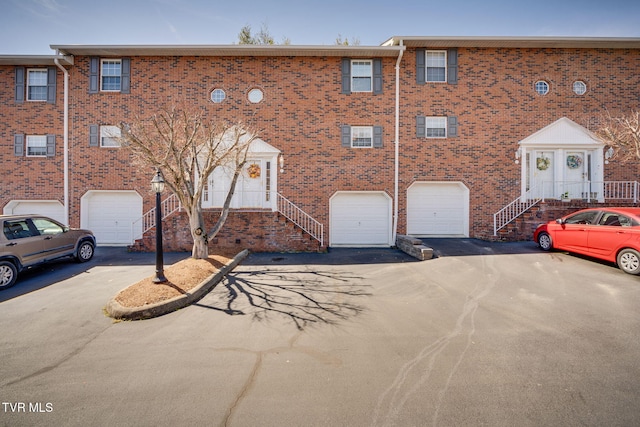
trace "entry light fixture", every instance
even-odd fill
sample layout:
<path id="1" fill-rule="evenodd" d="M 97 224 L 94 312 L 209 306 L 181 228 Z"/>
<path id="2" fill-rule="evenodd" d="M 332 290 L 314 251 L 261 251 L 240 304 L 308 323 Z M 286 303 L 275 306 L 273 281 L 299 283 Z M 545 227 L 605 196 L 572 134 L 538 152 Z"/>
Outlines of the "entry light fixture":
<path id="1" fill-rule="evenodd" d="M 515 164 L 519 164 L 519 160 L 520 160 L 522 154 L 521 147 L 519 147 L 515 152 Z"/>
<path id="2" fill-rule="evenodd" d="M 605 152 L 605 164 L 609 164 L 609 160 L 614 156 L 615 152 L 613 148 L 614 147 L 609 147 Z"/>

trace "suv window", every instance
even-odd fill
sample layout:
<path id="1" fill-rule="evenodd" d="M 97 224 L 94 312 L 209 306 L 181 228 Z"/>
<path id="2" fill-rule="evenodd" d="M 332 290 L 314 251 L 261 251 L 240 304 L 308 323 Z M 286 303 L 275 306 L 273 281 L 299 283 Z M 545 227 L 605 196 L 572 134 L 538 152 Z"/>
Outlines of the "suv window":
<path id="1" fill-rule="evenodd" d="M 38 233 L 33 231 L 29 225 L 26 220 L 19 220 L 15 221 L 5 221 L 3 227 L 4 235 L 8 240 L 12 240 L 30 237 L 39 235 Z"/>
<path id="2" fill-rule="evenodd" d="M 39 231 L 40 235 L 53 235 L 61 233 L 65 230 L 58 224 L 43 218 L 34 218 L 32 221 L 38 231 Z"/>

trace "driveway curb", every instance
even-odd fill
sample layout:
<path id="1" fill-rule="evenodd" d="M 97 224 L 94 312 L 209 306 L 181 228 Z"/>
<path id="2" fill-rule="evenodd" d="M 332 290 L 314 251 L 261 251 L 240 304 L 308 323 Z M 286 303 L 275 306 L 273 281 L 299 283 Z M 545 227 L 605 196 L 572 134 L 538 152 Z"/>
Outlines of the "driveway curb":
<path id="1" fill-rule="evenodd" d="M 161 316 L 185 307 L 196 302 L 202 298 L 244 259 L 248 256 L 249 251 L 245 249 L 234 257 L 229 263 L 225 265 L 217 272 L 207 278 L 197 286 L 190 291 L 184 294 L 162 302 L 136 307 L 125 307 L 118 303 L 115 298 L 111 299 L 105 308 L 107 314 L 114 319 L 125 320 L 141 320 Z"/>

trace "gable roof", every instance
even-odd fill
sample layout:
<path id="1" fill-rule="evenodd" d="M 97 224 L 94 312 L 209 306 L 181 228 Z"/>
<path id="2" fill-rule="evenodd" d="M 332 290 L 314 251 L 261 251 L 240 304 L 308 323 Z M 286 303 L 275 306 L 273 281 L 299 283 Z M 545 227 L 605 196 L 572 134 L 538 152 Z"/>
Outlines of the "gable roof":
<path id="1" fill-rule="evenodd" d="M 605 146 L 592 132 L 567 118 L 563 117 L 538 131 L 519 142 L 519 145 L 526 146 L 536 146 L 553 145 L 554 147 L 561 146 Z"/>

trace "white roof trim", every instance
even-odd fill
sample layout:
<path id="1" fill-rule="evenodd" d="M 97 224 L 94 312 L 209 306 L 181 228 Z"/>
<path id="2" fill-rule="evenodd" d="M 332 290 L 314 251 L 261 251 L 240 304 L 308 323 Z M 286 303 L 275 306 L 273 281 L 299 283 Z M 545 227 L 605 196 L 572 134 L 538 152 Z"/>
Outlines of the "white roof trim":
<path id="1" fill-rule="evenodd" d="M 526 147 L 537 146 L 567 147 L 566 146 L 574 147 L 578 146 L 603 147 L 605 144 L 598 139 L 591 131 L 564 117 L 543 128 L 526 138 L 520 141 L 519 145 Z"/>

